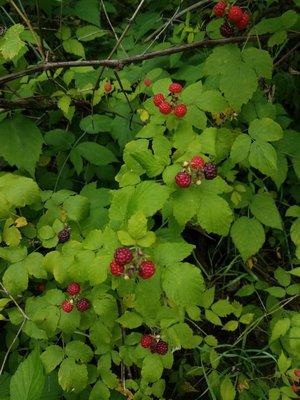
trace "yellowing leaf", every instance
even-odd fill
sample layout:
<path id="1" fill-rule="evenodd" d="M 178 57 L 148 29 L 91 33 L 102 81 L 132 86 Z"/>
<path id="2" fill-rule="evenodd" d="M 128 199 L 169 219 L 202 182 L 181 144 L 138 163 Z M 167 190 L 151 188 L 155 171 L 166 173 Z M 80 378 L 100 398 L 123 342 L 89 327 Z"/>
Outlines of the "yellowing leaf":
<path id="1" fill-rule="evenodd" d="M 147 110 L 143 109 L 138 109 L 137 111 L 139 115 L 142 122 L 144 122 L 148 120 L 149 118 L 149 114 Z"/>
<path id="2" fill-rule="evenodd" d="M 27 219 L 24 217 L 18 217 L 15 221 L 15 226 L 18 228 L 23 227 L 28 225 Z"/>

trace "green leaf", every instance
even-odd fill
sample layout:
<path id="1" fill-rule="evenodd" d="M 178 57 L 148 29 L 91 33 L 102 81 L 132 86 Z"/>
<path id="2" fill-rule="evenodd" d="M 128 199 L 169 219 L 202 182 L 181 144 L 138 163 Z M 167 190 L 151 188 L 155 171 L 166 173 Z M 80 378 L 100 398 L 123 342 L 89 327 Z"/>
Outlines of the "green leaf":
<path id="1" fill-rule="evenodd" d="M 240 134 L 235 140 L 232 146 L 230 156 L 231 160 L 235 163 L 238 163 L 244 161 L 248 157 L 250 149 L 251 143 L 251 138 L 246 134 Z"/>
<path id="2" fill-rule="evenodd" d="M 23 262 L 18 262 L 20 263 L 13 264 L 8 267 L 5 272 L 3 276 L 3 283 L 7 290 L 12 294 L 19 294 L 28 288 L 28 275 Z"/>
<path id="3" fill-rule="evenodd" d="M 187 324 L 183 323 L 178 323 L 169 328 L 167 332 L 168 338 L 168 344 L 173 347 L 181 347 L 187 349 L 191 349 L 199 345 L 202 339 L 200 336 L 194 336 L 192 330 Z"/>
<path id="4" fill-rule="evenodd" d="M 64 208 L 67 212 L 69 220 L 70 219 L 76 221 L 80 221 L 84 219 L 88 216 L 90 209 L 90 204 L 89 200 L 85 197 L 80 195 L 75 195 L 67 198 L 63 204 Z"/>
<path id="5" fill-rule="evenodd" d="M 16 371 L 11 380 L 10 385 L 10 400 L 39 400 L 41 395 L 43 391 L 45 379 L 42 363 L 40 359 L 39 353 L 35 350 L 19 365 Z"/>
<path id="6" fill-rule="evenodd" d="M 108 400 L 113 397 L 110 397 L 110 392 L 107 386 L 100 380 L 98 380 L 92 389 L 89 398 L 89 400 L 100 400 L 98 399 L 104 400 Z"/>
<path id="7" fill-rule="evenodd" d="M 71 358 L 66 358 L 61 364 L 58 373 L 58 380 L 60 385 L 64 391 L 68 392 L 72 392 L 76 393 L 81 391 L 87 386 L 88 380 L 88 372 L 86 366 L 82 365 L 76 364 L 75 360 Z"/>
<path id="8" fill-rule="evenodd" d="M 300 206 L 294 205 L 295 206 L 291 206 L 287 209 L 286 214 L 287 217 L 296 217 L 296 218 L 300 217 Z"/>
<path id="9" fill-rule="evenodd" d="M 205 91 L 200 94 L 197 100 L 197 106 L 203 110 L 209 112 L 221 112 L 225 110 L 228 106 L 228 104 L 219 91 L 215 90 L 207 90 L 209 91 Z"/>
<path id="10" fill-rule="evenodd" d="M 83 142 L 78 145 L 77 145 L 76 149 L 81 156 L 92 164 L 93 164 L 97 166 L 101 166 L 109 164 L 113 162 L 118 161 L 117 160 L 113 152 L 107 148 L 94 142 Z"/>
<path id="11" fill-rule="evenodd" d="M 154 382 L 158 380 L 162 376 L 163 370 L 163 365 L 161 360 L 159 356 L 155 354 L 151 354 L 149 355 L 148 355 L 144 358 L 141 371 L 141 375 L 143 379 L 147 382 Z"/>
<path id="12" fill-rule="evenodd" d="M 207 192 L 202 192 L 199 197 L 198 201 L 197 220 L 200 225 L 204 229 L 209 233 L 213 232 L 220 235 L 224 235 L 228 234 L 233 217 L 232 211 L 228 204 L 224 199 L 217 195 Z"/>
<path id="13" fill-rule="evenodd" d="M 282 287 L 274 286 L 273 286 L 266 289 L 264 290 L 267 292 L 272 296 L 276 297 L 277 298 L 284 298 L 286 295 L 286 291 Z"/>
<path id="14" fill-rule="evenodd" d="M 282 230 L 282 223 L 280 215 L 275 203 L 273 199 L 269 194 L 265 193 L 259 193 L 254 195 L 250 205 L 250 209 L 253 215 L 262 223 L 267 226 L 278 229 Z"/>
<path id="15" fill-rule="evenodd" d="M 45 134 L 44 139 L 46 144 L 51 145 L 62 151 L 70 149 L 72 144 L 73 143 L 75 139 L 74 135 L 70 132 L 67 132 L 61 129 L 55 129 L 50 131 L 49 131 Z"/>
<path id="16" fill-rule="evenodd" d="M 1 45 L 0 51 L 5 59 L 11 60 L 12 59 L 20 52 L 24 49 L 26 49 L 25 43 L 20 39 L 20 35 L 24 30 L 24 26 L 20 24 L 14 24 L 14 25 L 7 29 L 2 42 Z"/>
<path id="17" fill-rule="evenodd" d="M 200 81 L 191 84 L 184 88 L 184 89 L 181 94 L 181 101 L 186 104 L 190 105 L 193 104 L 197 104 L 198 98 L 202 91 L 202 82 Z"/>
<path id="18" fill-rule="evenodd" d="M 291 323 L 290 319 L 288 318 L 285 318 L 278 320 L 273 327 L 271 332 L 271 336 L 269 340 L 269 343 L 273 343 L 273 342 L 286 334 L 290 327 Z"/>
<path id="19" fill-rule="evenodd" d="M 226 317 L 234 311 L 234 309 L 230 303 L 227 299 L 222 299 L 224 300 L 219 300 L 211 306 L 211 310 L 216 314 L 221 317 Z"/>
<path id="20" fill-rule="evenodd" d="M 94 25 L 99 26 L 100 22 L 100 13 L 99 2 L 96 0 L 78 0 L 80 1 L 76 1 L 75 11 L 78 16 L 83 20 L 93 24 Z"/>
<path id="21" fill-rule="evenodd" d="M 45 350 L 40 356 L 47 374 L 54 370 L 62 361 L 64 357 L 64 352 L 62 348 L 60 346 L 56 345 L 49 345 Z"/>
<path id="22" fill-rule="evenodd" d="M 90 134 L 96 134 L 102 132 L 109 132 L 111 128 L 111 125 L 113 121 L 112 119 L 105 115 L 95 114 L 86 117 L 81 120 L 79 125 L 81 129 L 82 130 Z"/>
<path id="23" fill-rule="evenodd" d="M 238 321 L 234 320 L 230 320 L 232 321 L 228 321 L 223 327 L 223 330 L 229 331 L 230 332 L 235 331 L 238 327 L 239 324 Z"/>
<path id="24" fill-rule="evenodd" d="M 142 319 L 138 314 L 134 312 L 127 311 L 117 320 L 123 327 L 133 329 L 139 327 L 142 323 Z"/>
<path id="25" fill-rule="evenodd" d="M 132 238 L 136 239 L 140 239 L 144 237 L 146 235 L 147 231 L 147 219 L 145 215 L 141 212 L 137 212 L 129 219 L 128 224 L 128 232 Z"/>
<path id="26" fill-rule="evenodd" d="M 86 363 L 90 361 L 93 357 L 93 352 L 90 347 L 86 344 L 82 342 L 77 340 L 74 340 L 66 344 L 65 351 L 65 352 L 68 357 L 73 358 L 77 361 L 81 361 L 82 363 Z"/>
<path id="27" fill-rule="evenodd" d="M 222 381 L 220 387 L 220 392 L 222 400 L 234 400 L 236 395 L 236 391 L 229 377 L 227 375 Z"/>
<path id="28" fill-rule="evenodd" d="M 251 122 L 249 126 L 249 133 L 252 138 L 255 139 L 266 141 L 275 141 L 280 140 L 283 136 L 283 132 L 281 126 L 276 122 L 269 118 L 262 118 L 260 119 L 256 119 Z"/>
<path id="29" fill-rule="evenodd" d="M 271 79 L 272 75 L 273 65 L 273 61 L 271 56 L 269 52 L 265 50 L 259 49 L 254 47 L 250 47 L 245 49 L 242 53 L 242 57 L 246 64 L 254 68 L 257 77 L 263 77 L 267 79 Z"/>
<path id="30" fill-rule="evenodd" d="M 247 217 L 243 216 L 236 220 L 232 226 L 231 231 L 231 236 L 235 245 L 241 254 L 241 256 L 245 262 L 248 258 L 257 253 L 262 246 L 265 240 L 265 233 L 263 228 L 261 224 L 255 219 L 251 219 Z"/>
<path id="31" fill-rule="evenodd" d="M 288 271 L 287 271 L 280 267 L 279 267 L 275 270 L 274 275 L 274 276 L 277 281 L 280 285 L 285 287 L 290 285 L 291 281 L 291 277 Z"/>
<path id="32" fill-rule="evenodd" d="M 86 25 L 88 26 L 79 27 L 76 31 L 77 40 L 85 42 L 91 41 L 97 38 L 99 38 L 106 35 L 106 31 L 102 30 L 95 26 L 91 25 Z"/>
<path id="33" fill-rule="evenodd" d="M 40 191 L 38 185 L 33 180 L 29 178 L 11 174 L 7 173 L 0 177 L 0 195 L 4 196 L 10 206 L 19 207 L 24 207 L 25 205 L 29 205 L 39 201 L 40 199 Z"/>
<path id="34" fill-rule="evenodd" d="M 277 155 L 275 150 L 272 145 L 261 140 L 256 140 L 251 144 L 250 151 L 249 161 L 251 166 L 258 169 L 259 171 L 268 176 L 272 175 L 277 169 Z"/>
<path id="35" fill-rule="evenodd" d="M 207 320 L 213 324 L 218 326 L 222 326 L 222 322 L 218 315 L 213 312 L 213 311 L 206 309 L 205 312 L 205 316 Z"/>
<path id="36" fill-rule="evenodd" d="M 283 351 L 282 351 L 279 357 L 278 362 L 278 367 L 281 374 L 285 373 L 290 367 L 292 362 L 291 359 L 286 357 Z"/>
<path id="37" fill-rule="evenodd" d="M 163 288 L 166 293 L 166 295 L 178 305 L 185 307 L 200 304 L 201 298 L 201 294 L 204 289 L 204 283 L 203 278 L 199 269 L 191 264 L 185 263 L 179 263 L 168 266 L 163 273 L 162 284 Z"/>
<path id="38" fill-rule="evenodd" d="M 11 119 L 6 119 L 0 123 L 0 140 L 1 144 L 0 149 L 0 153 L 10 165 L 15 165 L 19 168 L 28 171 L 33 177 L 36 163 L 39 159 L 41 152 L 43 138 L 40 131 L 36 125 L 29 119 L 23 116 L 19 115 Z"/>
<path id="39" fill-rule="evenodd" d="M 200 136 L 201 151 L 203 151 L 203 153 L 207 153 L 211 155 L 216 155 L 216 147 L 217 129 L 213 127 L 209 127 L 209 128 L 204 129 Z"/>
<path id="40" fill-rule="evenodd" d="M 68 53 L 73 54 L 79 57 L 83 58 L 85 57 L 85 53 L 83 45 L 77 40 L 75 39 L 68 39 L 63 41 L 63 46 L 64 50 Z"/>
<path id="41" fill-rule="evenodd" d="M 24 263 L 24 267 L 26 268 L 28 275 L 32 276 L 39 279 L 46 279 L 47 277 L 47 272 L 44 267 L 43 262 L 44 260 L 43 255 L 37 252 L 32 252 L 25 258 Z"/>

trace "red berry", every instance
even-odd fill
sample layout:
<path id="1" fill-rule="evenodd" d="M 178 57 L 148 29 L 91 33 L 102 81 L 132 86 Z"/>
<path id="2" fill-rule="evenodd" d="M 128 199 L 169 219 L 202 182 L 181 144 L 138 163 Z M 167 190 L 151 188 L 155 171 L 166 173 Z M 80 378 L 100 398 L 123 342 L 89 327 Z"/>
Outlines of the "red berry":
<path id="1" fill-rule="evenodd" d="M 67 290 L 66 290 L 69 295 L 71 296 L 78 295 L 76 294 L 80 293 L 81 289 L 80 285 L 78 283 L 74 282 L 68 285 Z"/>
<path id="2" fill-rule="evenodd" d="M 211 163 L 209 163 L 205 164 L 203 171 L 204 170 L 205 177 L 207 180 L 211 180 L 215 178 L 216 178 L 217 174 L 217 166 L 215 164 Z"/>
<path id="3" fill-rule="evenodd" d="M 224 15 L 226 7 L 226 4 L 222 1 L 219 2 L 214 6 L 213 11 L 216 17 L 222 17 Z"/>
<path id="4" fill-rule="evenodd" d="M 124 272 L 124 266 L 117 263 L 116 260 L 113 260 L 110 265 L 110 268 L 112 275 L 117 276 L 121 276 Z"/>
<path id="5" fill-rule="evenodd" d="M 61 308 L 64 312 L 69 313 L 73 310 L 73 305 L 70 301 L 66 300 L 61 304 Z"/>
<path id="6" fill-rule="evenodd" d="M 151 86 L 152 82 L 151 80 L 146 78 L 145 80 L 144 78 L 144 85 L 148 87 Z"/>
<path id="7" fill-rule="evenodd" d="M 228 38 L 233 36 L 234 32 L 233 28 L 227 23 L 225 23 L 220 26 L 220 32 L 222 36 Z"/>
<path id="8" fill-rule="evenodd" d="M 228 20 L 235 23 L 239 22 L 242 19 L 243 15 L 243 10 L 238 6 L 233 6 L 229 9 L 228 16 Z"/>
<path id="9" fill-rule="evenodd" d="M 169 92 L 174 94 L 176 93 L 180 93 L 182 90 L 182 85 L 179 83 L 173 82 L 175 83 L 170 84 L 169 88 Z"/>
<path id="10" fill-rule="evenodd" d="M 175 180 L 177 185 L 182 188 L 186 188 L 190 186 L 191 182 L 191 175 L 186 172 L 180 172 L 176 174 Z"/>
<path id="11" fill-rule="evenodd" d="M 247 13 L 243 13 L 243 15 L 242 17 L 236 24 L 237 29 L 241 31 L 245 30 L 249 24 L 250 18 L 250 17 Z"/>
<path id="12" fill-rule="evenodd" d="M 149 348 L 151 345 L 154 339 L 153 338 L 151 335 L 143 335 L 141 338 L 140 342 L 141 346 L 145 348 Z"/>
<path id="13" fill-rule="evenodd" d="M 154 338 L 152 342 L 150 345 L 150 347 L 151 353 L 155 353 L 156 351 L 157 342 Z"/>
<path id="14" fill-rule="evenodd" d="M 110 93 L 112 90 L 112 84 L 110 82 L 106 82 L 104 85 L 104 90 L 106 93 Z"/>
<path id="15" fill-rule="evenodd" d="M 140 265 L 139 276 L 143 278 L 143 279 L 147 279 L 151 278 L 154 274 L 156 269 L 155 264 L 151 261 L 144 260 Z"/>
<path id="16" fill-rule="evenodd" d="M 300 390 L 300 387 L 295 384 L 294 383 L 291 387 L 292 391 L 296 393 Z"/>
<path id="17" fill-rule="evenodd" d="M 157 344 L 156 345 L 155 352 L 161 355 L 165 355 L 168 351 L 168 345 L 165 341 L 159 340 Z"/>
<path id="18" fill-rule="evenodd" d="M 88 299 L 87 298 L 83 298 L 79 300 L 78 301 L 76 304 L 77 310 L 81 312 L 84 312 L 90 308 L 90 303 Z"/>
<path id="19" fill-rule="evenodd" d="M 205 162 L 202 157 L 198 156 L 194 156 L 191 161 L 190 163 L 190 167 L 195 170 L 203 169 Z"/>
<path id="20" fill-rule="evenodd" d="M 161 104 L 160 102 L 159 109 L 161 113 L 166 115 L 171 113 L 172 109 L 172 107 L 170 103 L 166 101 L 163 101 Z"/>
<path id="21" fill-rule="evenodd" d="M 46 284 L 43 282 L 41 282 L 37 284 L 36 288 L 37 292 L 42 293 L 43 293 L 46 287 Z"/>
<path id="22" fill-rule="evenodd" d="M 154 106 L 159 106 L 163 101 L 164 103 L 165 97 L 162 93 L 159 93 L 153 96 L 153 103 L 156 105 Z"/>
<path id="23" fill-rule="evenodd" d="M 126 247 L 121 247 L 123 248 L 118 248 L 115 252 L 115 253 L 114 257 L 117 263 L 121 265 L 124 265 L 131 262 L 133 258 L 133 254 L 132 254 L 131 250 Z"/>
<path id="24" fill-rule="evenodd" d="M 180 118 L 184 117 L 187 112 L 187 108 L 185 104 L 180 104 L 176 106 L 175 105 L 174 114 L 179 118 Z"/>
<path id="25" fill-rule="evenodd" d="M 300 378 L 300 370 L 298 369 L 296 370 L 294 370 L 294 374 L 295 376 Z"/>

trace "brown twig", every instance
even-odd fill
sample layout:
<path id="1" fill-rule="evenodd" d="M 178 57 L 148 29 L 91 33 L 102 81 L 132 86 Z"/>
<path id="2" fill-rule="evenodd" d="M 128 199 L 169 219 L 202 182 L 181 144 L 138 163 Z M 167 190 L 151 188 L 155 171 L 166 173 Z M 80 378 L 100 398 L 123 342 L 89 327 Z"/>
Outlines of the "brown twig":
<path id="1" fill-rule="evenodd" d="M 274 65 L 274 66 L 278 66 L 280 64 L 286 59 L 293 53 L 295 52 L 300 45 L 300 43 L 299 41 L 296 45 L 280 58 Z"/>
<path id="2" fill-rule="evenodd" d="M 241 43 L 247 40 L 247 42 L 256 42 L 258 39 L 262 41 L 268 39 L 271 34 L 264 35 L 247 37 L 243 36 L 230 38 L 216 39 L 206 39 L 189 44 L 186 44 L 175 46 L 161 50 L 152 52 L 145 54 L 141 54 L 126 58 L 116 59 L 92 60 L 85 60 L 65 61 L 41 63 L 42 64 L 9 74 L 0 77 L 0 85 L 12 81 L 21 77 L 30 75 L 34 73 L 51 70 L 55 70 L 59 68 L 64 68 L 88 66 L 101 66 L 120 69 L 126 65 L 133 63 L 136 63 L 155 58 L 191 50 L 202 47 L 212 47 L 218 45 L 225 45 L 231 43 Z M 289 34 L 289 38 L 296 38 L 300 36 L 300 32 Z"/>
<path id="3" fill-rule="evenodd" d="M 173 16 L 164 24 L 147 37 L 144 41 L 146 43 L 155 37 L 154 41 L 155 40 L 159 37 L 162 32 L 176 19 L 188 12 L 196 9 L 207 3 L 208 3 L 212 0 L 202 0 L 194 4 L 179 12 L 178 13 L 178 9 Z"/>

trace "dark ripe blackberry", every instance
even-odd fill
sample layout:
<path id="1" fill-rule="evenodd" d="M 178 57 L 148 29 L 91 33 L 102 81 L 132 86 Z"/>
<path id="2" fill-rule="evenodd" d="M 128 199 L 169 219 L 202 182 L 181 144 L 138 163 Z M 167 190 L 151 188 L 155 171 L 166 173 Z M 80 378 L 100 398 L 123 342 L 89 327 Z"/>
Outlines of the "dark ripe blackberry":
<path id="1" fill-rule="evenodd" d="M 206 179 L 211 180 L 217 177 L 217 166 L 215 164 L 211 163 L 207 163 L 204 167 L 204 171 L 205 177 Z"/>
<path id="2" fill-rule="evenodd" d="M 222 36 L 228 38 L 233 36 L 234 34 L 234 29 L 227 23 L 223 23 L 225 24 L 222 24 L 220 28 L 220 32 Z"/>
<path id="3" fill-rule="evenodd" d="M 154 338 L 152 342 L 153 343 L 151 343 L 149 348 L 150 348 L 151 353 L 156 353 L 157 342 Z"/>
<path id="4" fill-rule="evenodd" d="M 156 345 L 156 347 L 155 352 L 161 355 L 165 355 L 168 351 L 168 345 L 165 341 L 159 340 L 159 341 Z"/>
<path id="5" fill-rule="evenodd" d="M 63 230 L 62 230 L 58 233 L 58 237 L 59 243 L 64 243 L 69 240 L 71 231 L 70 227 L 66 226 L 65 226 Z"/>

